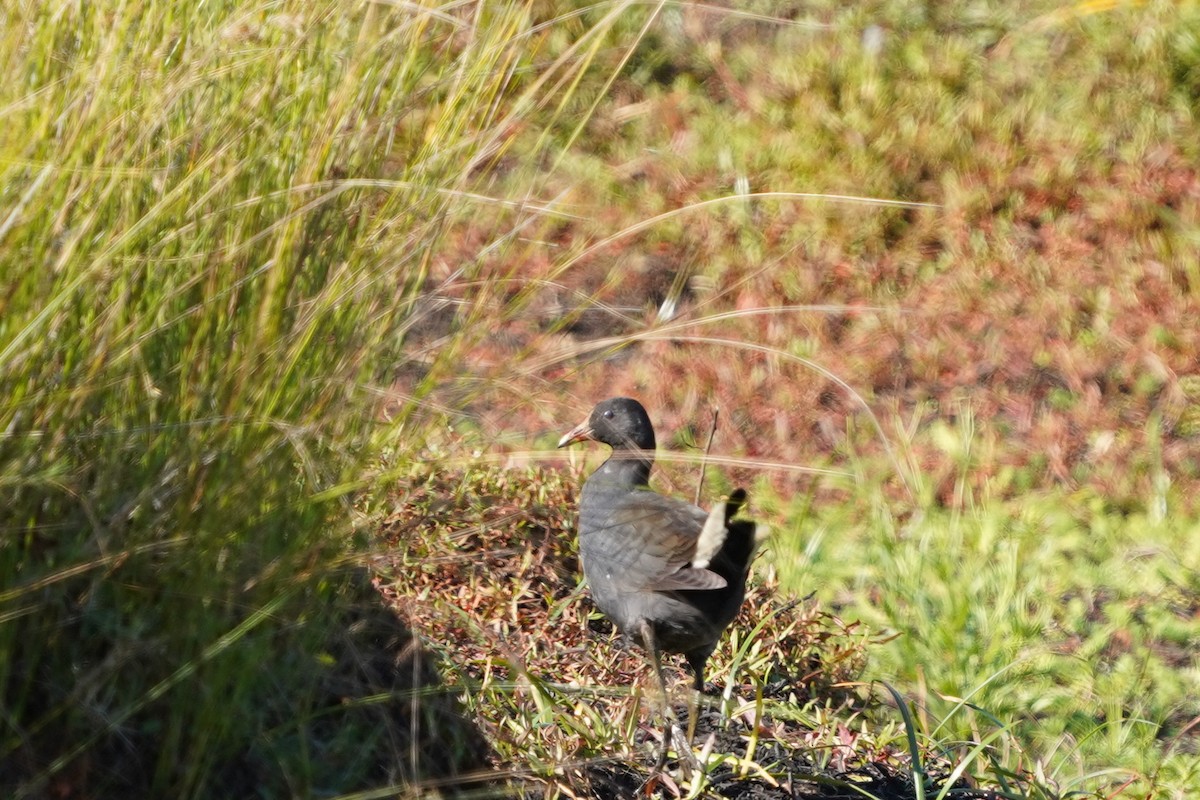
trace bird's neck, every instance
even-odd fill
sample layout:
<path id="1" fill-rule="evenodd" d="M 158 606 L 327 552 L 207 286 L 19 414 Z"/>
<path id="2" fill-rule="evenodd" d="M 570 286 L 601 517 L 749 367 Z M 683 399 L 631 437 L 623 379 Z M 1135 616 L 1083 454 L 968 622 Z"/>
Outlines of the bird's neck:
<path id="1" fill-rule="evenodd" d="M 588 480 L 589 484 L 609 486 L 616 488 L 633 488 L 647 486 L 653 462 L 653 451 L 627 449 L 623 448 L 615 450 L 608 460 L 604 462 Z"/>

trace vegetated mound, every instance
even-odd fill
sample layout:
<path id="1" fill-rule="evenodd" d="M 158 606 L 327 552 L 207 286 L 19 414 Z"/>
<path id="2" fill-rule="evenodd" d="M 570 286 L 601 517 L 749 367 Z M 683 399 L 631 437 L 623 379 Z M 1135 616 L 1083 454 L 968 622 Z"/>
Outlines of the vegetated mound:
<path id="1" fill-rule="evenodd" d="M 871 721 L 878 715 L 894 717 L 860 681 L 874 637 L 858 625 L 845 623 L 808 602 L 777 597 L 768 558 L 759 562 L 744 608 L 711 661 L 710 677 L 717 693 L 701 700 L 696 742 L 704 751 L 705 774 L 688 777 L 678 769 L 649 783 L 662 723 L 644 653 L 621 643 L 581 589 L 573 524 L 577 477 L 550 469 L 444 468 L 419 466 L 395 485 L 391 507 L 378 525 L 379 549 L 375 565 L 381 590 L 431 648 L 441 652 L 448 681 L 456 685 L 492 748 L 495 771 L 513 781 L 512 790 L 526 797 L 631 797 L 643 790 L 673 795 L 684 781 L 704 781 L 700 796 L 716 798 L 852 797 L 915 798 L 913 759 L 899 725 Z M 953 767 L 940 753 L 920 753 L 926 790 L 939 791 Z M 989 796 L 971 777 L 961 777 L 957 796 Z M 683 721 L 688 709 L 677 686 L 674 714 Z"/>

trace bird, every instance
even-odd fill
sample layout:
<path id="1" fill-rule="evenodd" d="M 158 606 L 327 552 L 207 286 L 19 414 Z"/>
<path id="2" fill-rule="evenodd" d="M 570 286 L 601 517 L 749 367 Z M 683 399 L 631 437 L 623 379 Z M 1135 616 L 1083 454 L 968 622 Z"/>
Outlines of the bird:
<path id="1" fill-rule="evenodd" d="M 740 611 L 756 538 L 756 525 L 751 521 L 733 519 L 748 498 L 740 487 L 708 512 L 686 501 L 654 492 L 648 487 L 656 446 L 654 428 L 643 405 L 633 398 L 615 397 L 598 402 L 585 422 L 568 431 L 558 442 L 559 449 L 587 439 L 611 446 L 611 456 L 584 482 L 579 503 L 579 547 L 583 570 L 594 603 L 621 633 L 647 651 L 665 702 L 667 695 L 660 653 L 682 653 L 693 673 L 693 687 L 703 693 L 705 667 L 723 632 Z M 658 769 L 665 764 L 672 729 L 667 724 Z M 695 721 L 689 709 L 689 742 Z"/>

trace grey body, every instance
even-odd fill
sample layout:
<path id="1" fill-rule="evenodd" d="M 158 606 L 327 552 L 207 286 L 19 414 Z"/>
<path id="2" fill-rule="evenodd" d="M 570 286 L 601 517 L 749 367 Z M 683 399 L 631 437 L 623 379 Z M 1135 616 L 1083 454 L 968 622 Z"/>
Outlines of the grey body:
<path id="1" fill-rule="evenodd" d="M 703 670 L 723 631 L 736 616 L 744 599 L 745 583 L 754 547 L 755 526 L 752 522 L 730 520 L 746 497 L 739 489 L 722 508 L 714 509 L 708 533 L 704 529 L 711 514 L 685 501 L 655 493 L 647 486 L 653 459 L 654 437 L 643 408 L 635 401 L 619 398 L 599 404 L 587 423 L 563 438 L 564 443 L 577 435 L 614 445 L 613 455 L 584 483 L 579 510 L 580 552 L 584 571 L 595 605 L 626 635 L 643 647 L 684 654 L 694 672 L 696 689 L 703 689 Z M 712 553 L 705 567 L 694 566 L 699 543 L 715 527 L 720 533 Z M 616 407 L 615 431 L 605 429 L 608 406 Z M 645 642 L 646 626 L 650 627 L 655 642 Z"/>

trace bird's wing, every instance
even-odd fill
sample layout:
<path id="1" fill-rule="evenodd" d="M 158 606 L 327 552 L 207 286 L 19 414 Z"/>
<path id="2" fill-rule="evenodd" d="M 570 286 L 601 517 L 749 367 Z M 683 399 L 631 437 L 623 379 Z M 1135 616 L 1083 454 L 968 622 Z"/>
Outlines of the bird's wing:
<path id="1" fill-rule="evenodd" d="M 727 585 L 727 581 L 715 572 L 691 566 L 708 515 L 702 510 L 684 501 L 647 491 L 631 492 L 613 500 L 606 510 L 585 533 L 584 558 L 603 568 L 604 572 L 617 587 L 638 591 L 649 589 L 668 591 L 718 589 Z"/>

